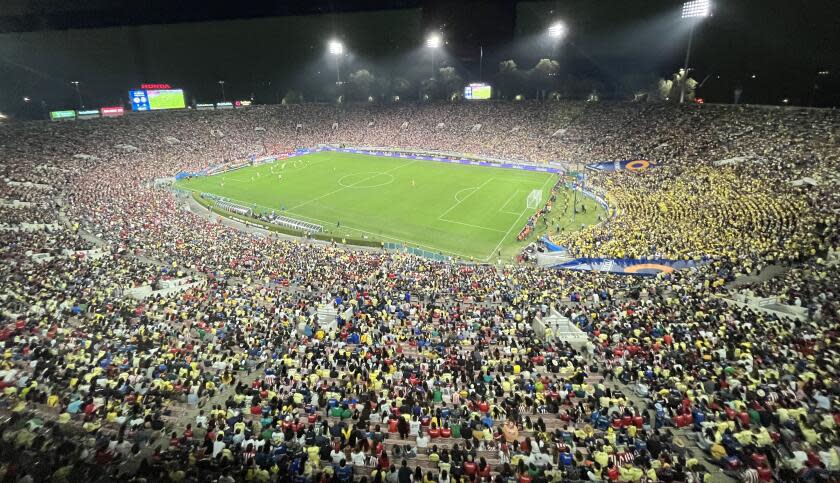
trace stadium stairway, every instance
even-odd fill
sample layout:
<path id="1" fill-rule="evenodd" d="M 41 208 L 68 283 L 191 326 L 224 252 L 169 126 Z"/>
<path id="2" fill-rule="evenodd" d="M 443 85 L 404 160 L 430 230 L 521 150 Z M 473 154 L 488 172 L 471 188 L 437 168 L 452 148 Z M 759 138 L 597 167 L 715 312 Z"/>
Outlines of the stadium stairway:
<path id="1" fill-rule="evenodd" d="M 317 308 L 318 321 L 320 325 L 326 332 L 337 327 L 336 321 L 338 313 L 335 307 L 331 304 L 323 304 Z"/>
<path id="2" fill-rule="evenodd" d="M 575 347 L 579 347 L 585 344 L 588 340 L 586 333 L 574 324 L 571 320 L 552 309 L 551 314 L 542 319 L 547 329 L 551 329 L 553 337 L 570 344 Z"/>

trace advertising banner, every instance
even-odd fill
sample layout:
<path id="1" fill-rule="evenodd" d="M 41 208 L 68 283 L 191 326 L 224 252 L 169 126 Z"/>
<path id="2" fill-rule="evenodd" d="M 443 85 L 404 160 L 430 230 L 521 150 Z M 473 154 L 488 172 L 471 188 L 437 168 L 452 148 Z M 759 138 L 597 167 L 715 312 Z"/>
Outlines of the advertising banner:
<path id="1" fill-rule="evenodd" d="M 129 92 L 129 98 L 131 102 L 132 110 L 137 111 L 149 111 L 150 107 L 147 95 L 145 90 L 133 90 Z"/>
<path id="2" fill-rule="evenodd" d="M 124 115 L 124 108 L 121 106 L 114 106 L 110 107 L 103 107 L 99 110 L 102 117 L 118 117 Z"/>
<path id="3" fill-rule="evenodd" d="M 50 120 L 70 120 L 76 118 L 76 111 L 72 110 L 66 110 L 62 111 L 50 111 Z"/>
<path id="4" fill-rule="evenodd" d="M 100 116 L 100 111 L 98 110 L 80 110 L 82 111 L 77 111 L 77 117 L 80 119 L 86 119 L 99 118 Z"/>
<path id="5" fill-rule="evenodd" d="M 588 164 L 587 163 L 586 168 L 596 171 L 635 171 L 637 172 L 644 171 L 652 167 L 655 167 L 655 163 L 647 160 L 638 159 L 636 160 L 610 161 Z"/>
<path id="6" fill-rule="evenodd" d="M 579 258 L 553 266 L 555 268 L 569 270 L 605 272 L 632 275 L 653 276 L 662 273 L 671 273 L 678 270 L 693 268 L 699 265 L 694 261 L 688 261 L 657 259 L 620 259 L 598 258 Z"/>

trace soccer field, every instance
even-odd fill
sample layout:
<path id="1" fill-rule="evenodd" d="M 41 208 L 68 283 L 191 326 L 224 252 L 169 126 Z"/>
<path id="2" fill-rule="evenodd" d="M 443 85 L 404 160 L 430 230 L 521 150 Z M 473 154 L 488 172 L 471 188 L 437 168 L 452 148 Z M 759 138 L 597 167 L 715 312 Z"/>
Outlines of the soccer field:
<path id="1" fill-rule="evenodd" d="M 327 235 L 399 243 L 443 254 L 481 261 L 512 257 L 549 227 L 542 228 L 522 243 L 515 238 L 535 210 L 526 208 L 526 198 L 533 189 L 543 192 L 541 207 L 549 199 L 551 189 L 558 179 L 555 174 L 336 152 L 318 152 L 302 156 L 241 169 L 218 175 L 186 179 L 177 183 L 177 187 L 196 192 L 211 193 L 260 211 L 267 211 L 322 225 Z M 593 222 L 603 210 L 587 198 L 587 213 L 578 215 L 575 222 L 558 220 L 563 230 L 572 230 Z M 566 194 L 560 193 L 553 215 L 563 218 L 563 213 Z"/>

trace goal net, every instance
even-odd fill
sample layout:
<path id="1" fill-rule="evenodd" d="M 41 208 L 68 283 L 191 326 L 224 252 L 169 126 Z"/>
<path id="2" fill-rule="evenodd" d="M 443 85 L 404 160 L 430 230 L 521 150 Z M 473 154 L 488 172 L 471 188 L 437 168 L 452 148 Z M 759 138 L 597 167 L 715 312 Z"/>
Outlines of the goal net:
<path id="1" fill-rule="evenodd" d="M 532 190 L 528 196 L 526 202 L 528 209 L 538 209 L 542 200 L 542 190 Z"/>

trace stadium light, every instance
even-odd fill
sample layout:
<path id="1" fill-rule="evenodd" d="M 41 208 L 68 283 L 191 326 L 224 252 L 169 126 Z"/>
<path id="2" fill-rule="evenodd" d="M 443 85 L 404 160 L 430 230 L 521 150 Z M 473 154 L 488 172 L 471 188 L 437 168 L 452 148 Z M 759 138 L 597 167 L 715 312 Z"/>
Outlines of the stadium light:
<path id="1" fill-rule="evenodd" d="M 85 108 L 84 107 L 82 96 L 80 90 L 80 82 L 78 81 L 73 81 L 69 82 L 74 85 L 77 95 L 79 103 L 79 106 L 80 110 Z"/>
<path id="2" fill-rule="evenodd" d="M 437 71 L 436 62 L 437 52 L 443 44 L 442 36 L 438 33 L 435 32 L 430 34 L 426 39 L 426 46 L 431 50 L 432 60 L 432 78 L 436 78 Z"/>
<path id="3" fill-rule="evenodd" d="M 341 84 L 340 75 L 340 58 L 344 52 L 344 45 L 340 41 L 336 40 L 330 40 L 328 44 L 328 50 L 330 54 L 334 56 L 335 60 L 336 70 L 336 84 L 339 85 Z"/>
<path id="4" fill-rule="evenodd" d="M 565 38 L 568 33 L 568 28 L 565 22 L 561 21 L 556 21 L 549 26 L 546 33 L 552 42 L 552 53 L 559 61 L 561 42 L 563 38 Z"/>
<path id="5" fill-rule="evenodd" d="M 225 81 L 223 80 L 219 80 L 218 83 L 219 84 L 221 88 L 222 98 L 222 102 L 226 102 L 225 87 Z"/>
<path id="6" fill-rule="evenodd" d="M 432 49 L 436 49 L 440 48 L 442 44 L 442 40 L 441 36 L 437 33 L 432 33 L 427 37 L 426 42 L 427 47 Z"/>
<path id="7" fill-rule="evenodd" d="M 551 38 L 559 40 L 566 36 L 568 29 L 565 23 L 561 21 L 557 21 L 548 28 L 548 34 Z"/>
<path id="8" fill-rule="evenodd" d="M 31 98 L 27 96 L 24 96 L 23 99 L 24 102 L 30 102 L 31 100 Z"/>
<path id="9" fill-rule="evenodd" d="M 682 19 L 702 19 L 711 16 L 711 0 L 691 0 L 683 3 L 682 12 Z M 690 70 L 689 63 L 696 22 L 692 22 L 691 26 L 685 60 L 683 69 L 684 73 L 680 88 L 680 104 L 684 104 L 686 86 Z"/>
<path id="10" fill-rule="evenodd" d="M 692 0 L 684 3 L 682 10 L 682 18 L 701 18 L 710 16 L 711 12 L 711 4 L 710 0 Z"/>
<path id="11" fill-rule="evenodd" d="M 339 55 L 343 54 L 344 50 L 343 44 L 339 41 L 335 40 L 331 40 L 328 45 L 329 52 L 334 55 Z"/>

